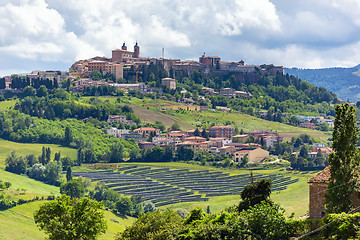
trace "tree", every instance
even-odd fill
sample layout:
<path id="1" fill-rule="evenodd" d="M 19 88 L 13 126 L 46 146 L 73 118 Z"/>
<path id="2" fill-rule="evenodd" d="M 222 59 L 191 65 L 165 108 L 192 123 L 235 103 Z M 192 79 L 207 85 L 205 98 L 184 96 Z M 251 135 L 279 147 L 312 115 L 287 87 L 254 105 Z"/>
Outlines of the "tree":
<path id="1" fill-rule="evenodd" d="M 63 195 L 56 199 L 42 205 L 34 214 L 34 219 L 39 228 L 47 234 L 50 240 L 66 240 L 71 239 L 86 240 L 95 239 L 106 231 L 107 227 L 102 208 L 103 208 L 102 204 L 94 200 L 88 198 L 72 199 L 69 196 Z"/>
<path id="2" fill-rule="evenodd" d="M 71 199 L 78 198 L 82 197 L 83 196 L 85 192 L 85 188 L 83 183 L 78 179 L 73 179 L 75 180 L 70 180 L 61 184 L 60 188 L 60 192 L 61 194 L 65 194 L 71 197 Z"/>
<path id="3" fill-rule="evenodd" d="M 23 97 L 28 97 L 26 96 L 32 97 L 36 95 L 35 90 L 33 87 L 29 86 L 25 87 L 25 88 L 23 92 Z"/>
<path id="4" fill-rule="evenodd" d="M 241 211 L 249 209 L 250 207 L 260 203 L 263 201 L 272 204 L 271 200 L 268 198 L 270 198 L 271 190 L 271 180 L 267 179 L 262 179 L 257 182 L 246 186 L 245 186 L 242 192 L 241 193 L 241 200 L 238 206 L 238 211 L 241 212 Z"/>
<path id="5" fill-rule="evenodd" d="M 73 137 L 72 131 L 70 127 L 69 129 L 68 125 L 65 129 L 64 141 L 63 141 L 65 146 L 69 146 L 72 141 Z"/>
<path id="6" fill-rule="evenodd" d="M 51 184 L 55 184 L 54 185 L 58 184 L 58 180 L 59 181 L 62 169 L 62 167 L 61 163 L 56 161 L 52 161 L 46 165 L 46 168 L 44 174 L 45 181 Z"/>
<path id="7" fill-rule="evenodd" d="M 121 197 L 116 203 L 116 208 L 118 212 L 122 215 L 131 215 L 131 211 L 133 210 L 133 204 L 130 198 L 126 197 Z"/>
<path id="8" fill-rule="evenodd" d="M 98 70 L 93 70 L 90 74 L 90 78 L 95 81 L 97 81 L 101 80 L 103 76 L 102 77 L 102 73 Z"/>
<path id="9" fill-rule="evenodd" d="M 10 155 L 9 154 L 5 160 L 5 166 L 6 164 L 5 170 L 11 172 L 19 174 L 24 174 L 26 171 L 26 162 L 22 157 L 17 155 L 15 151 L 12 151 Z"/>
<path id="10" fill-rule="evenodd" d="M 326 196 L 326 207 L 328 212 L 335 213 L 348 212 L 352 207 L 350 197 L 354 190 L 356 181 L 355 174 L 359 169 L 359 153 L 357 147 L 359 130 L 356 125 L 355 108 L 347 103 L 341 105 L 337 105 L 335 109 L 336 113 L 336 119 L 335 117 L 333 136 L 332 135 L 333 143 L 333 153 L 330 154 L 328 159 L 330 167 L 330 177 L 328 187 L 328 193 Z"/>
<path id="11" fill-rule="evenodd" d="M 40 97 L 46 97 L 48 94 L 48 90 L 45 85 L 41 85 L 37 91 L 37 96 Z"/>
<path id="12" fill-rule="evenodd" d="M 158 210 L 154 212 L 149 212 L 145 214 L 141 214 L 135 222 L 130 226 L 126 228 L 124 232 L 118 234 L 115 239 L 118 240 L 140 240 L 147 239 L 151 240 L 162 239 L 174 239 L 174 237 L 178 235 L 182 225 L 182 220 L 180 216 L 175 212 L 171 210 L 160 211 Z"/>
<path id="13" fill-rule="evenodd" d="M 178 122 L 175 122 L 171 127 L 172 130 L 175 131 L 181 130 L 180 125 Z"/>
<path id="14" fill-rule="evenodd" d="M 67 166 L 66 178 L 67 182 L 71 180 L 72 180 L 72 171 L 70 165 L 68 168 Z"/>
<path id="15" fill-rule="evenodd" d="M 113 163 L 118 163 L 123 161 L 124 153 L 124 146 L 120 143 L 114 143 L 110 148 L 110 162 Z"/>

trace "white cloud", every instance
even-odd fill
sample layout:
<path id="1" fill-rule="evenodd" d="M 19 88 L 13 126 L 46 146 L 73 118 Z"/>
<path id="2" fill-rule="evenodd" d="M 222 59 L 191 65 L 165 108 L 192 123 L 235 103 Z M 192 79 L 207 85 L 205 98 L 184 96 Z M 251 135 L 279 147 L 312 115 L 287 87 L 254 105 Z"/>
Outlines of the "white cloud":
<path id="1" fill-rule="evenodd" d="M 197 0 L 160 0 L 156 1 L 142 0 L 109 0 L 105 1 L 91 0 L 15 0 L 11 1 L 0 1 L 0 54 L 4 57 L 0 62 L 0 72 L 6 69 L 17 69 L 19 64 L 24 64 L 21 69 L 38 70 L 39 66 L 51 69 L 67 69 L 75 60 L 99 56 L 111 56 L 111 50 L 120 47 L 124 40 L 130 50 L 137 40 L 139 42 L 142 56 L 159 57 L 163 46 L 166 50 L 166 57 L 186 59 L 196 59 L 205 51 L 212 55 L 219 55 L 222 59 L 236 61 L 241 59 L 250 64 L 272 63 L 287 66 L 314 67 L 338 65 L 349 66 L 359 63 L 360 19 L 360 2 L 356 0 L 307 0 L 292 2 L 285 0 L 222 0 Z"/>

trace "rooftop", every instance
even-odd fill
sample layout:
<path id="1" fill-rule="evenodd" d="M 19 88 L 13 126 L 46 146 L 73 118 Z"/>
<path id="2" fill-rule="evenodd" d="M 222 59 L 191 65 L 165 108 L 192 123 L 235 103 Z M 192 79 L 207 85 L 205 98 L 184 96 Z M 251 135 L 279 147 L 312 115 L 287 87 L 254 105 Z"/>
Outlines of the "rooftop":
<path id="1" fill-rule="evenodd" d="M 328 183 L 330 178 L 330 166 L 327 166 L 327 167 L 315 176 L 311 178 L 308 182 L 309 183 Z"/>

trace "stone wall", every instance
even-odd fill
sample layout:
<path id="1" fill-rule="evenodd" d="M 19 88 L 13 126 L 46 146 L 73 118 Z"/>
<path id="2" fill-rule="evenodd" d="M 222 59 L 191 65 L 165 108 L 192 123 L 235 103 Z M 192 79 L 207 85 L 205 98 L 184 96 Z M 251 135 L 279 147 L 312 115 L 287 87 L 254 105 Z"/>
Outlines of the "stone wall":
<path id="1" fill-rule="evenodd" d="M 309 217 L 316 218 L 321 218 L 326 215 L 325 214 L 325 196 L 327 192 L 327 188 L 328 184 L 326 183 L 310 183 L 309 186 Z"/>

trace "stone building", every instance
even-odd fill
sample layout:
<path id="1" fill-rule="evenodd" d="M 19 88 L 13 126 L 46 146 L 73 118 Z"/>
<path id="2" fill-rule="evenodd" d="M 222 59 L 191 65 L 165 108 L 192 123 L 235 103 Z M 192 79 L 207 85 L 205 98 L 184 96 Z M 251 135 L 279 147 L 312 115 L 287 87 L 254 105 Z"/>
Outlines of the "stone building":
<path id="1" fill-rule="evenodd" d="M 162 80 L 161 78 L 161 83 L 164 87 L 165 86 L 171 90 L 175 90 L 176 88 L 176 80 L 172 78 L 163 78 Z"/>
<path id="2" fill-rule="evenodd" d="M 327 194 L 327 190 L 330 177 L 331 176 L 330 171 L 330 165 L 323 170 L 315 176 L 308 181 L 309 187 L 309 217 L 314 218 L 320 218 L 324 217 L 326 213 L 325 206 L 325 195 Z M 360 206 L 360 201 L 359 194 L 354 192 L 351 196 L 351 201 L 354 207 Z"/>

